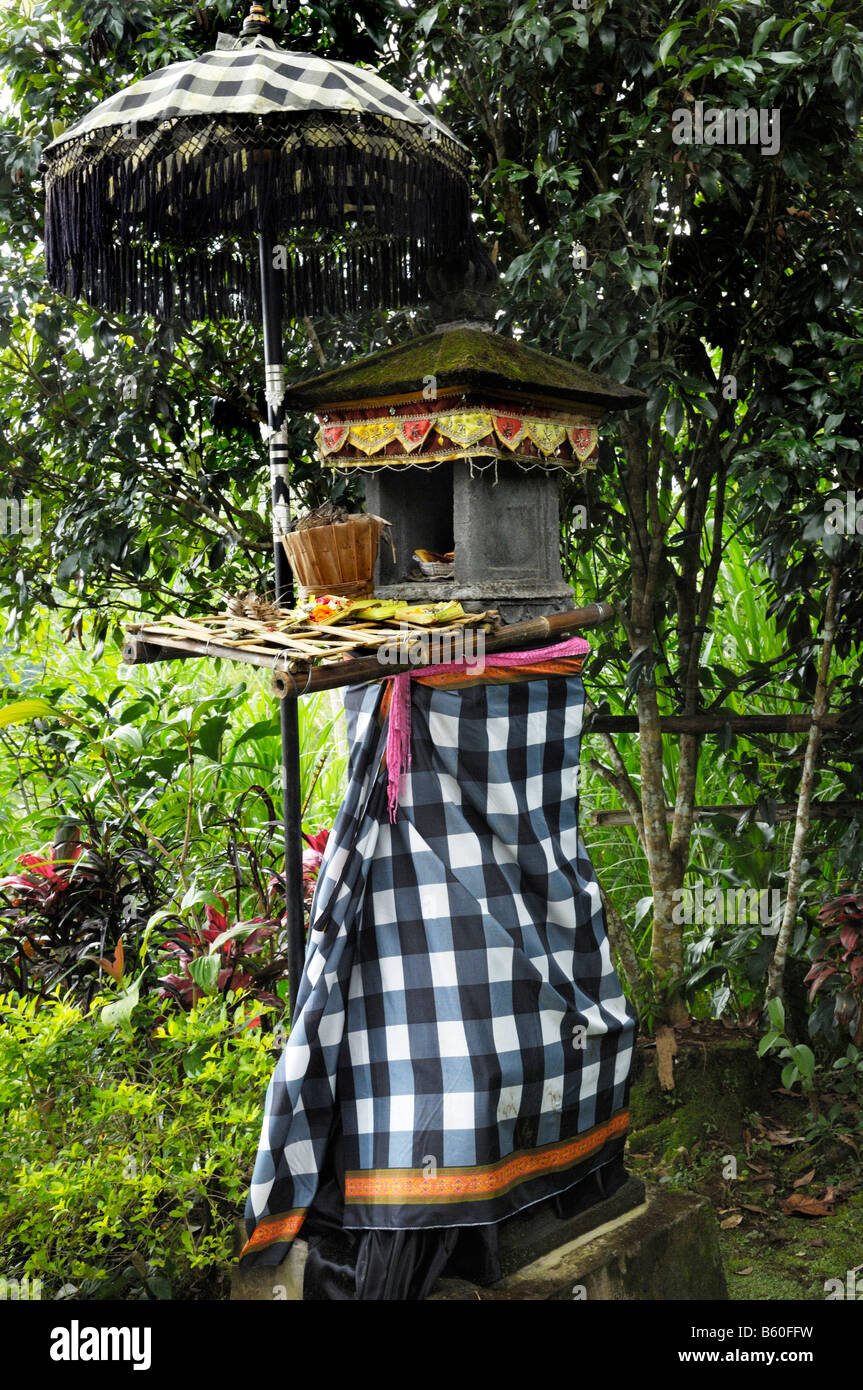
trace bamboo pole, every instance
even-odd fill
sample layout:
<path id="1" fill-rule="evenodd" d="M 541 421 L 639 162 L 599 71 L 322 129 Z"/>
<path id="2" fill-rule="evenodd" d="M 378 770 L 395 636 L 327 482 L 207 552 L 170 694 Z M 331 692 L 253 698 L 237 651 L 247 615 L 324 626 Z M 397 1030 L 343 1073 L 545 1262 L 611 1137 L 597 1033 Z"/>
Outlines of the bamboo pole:
<path id="1" fill-rule="evenodd" d="M 705 713 L 685 716 L 659 716 L 659 729 L 664 734 L 705 734 L 721 732 L 728 728 L 734 734 L 779 733 L 808 732 L 814 720 L 811 715 L 759 715 L 755 716 L 712 714 Z M 585 725 L 585 733 L 639 733 L 639 718 L 634 715 L 599 715 Z M 839 715 L 826 715 L 818 720 L 823 730 L 834 730 L 840 726 L 841 720 Z"/>
<path id="2" fill-rule="evenodd" d="M 233 660 L 274 671 L 278 682 L 273 691 L 281 698 L 295 693 L 294 682 L 283 674 L 286 667 L 296 675 L 296 684 L 303 693 L 376 679 L 413 667 L 407 662 L 396 665 L 381 663 L 374 657 L 357 658 L 325 668 L 313 668 L 310 673 L 291 661 L 286 653 L 260 650 L 260 654 L 211 640 L 190 640 L 129 630 L 123 649 L 123 661 L 127 664 L 149 664 L 164 661 L 201 658 Z M 691 733 L 710 734 L 729 728 L 735 735 L 808 732 L 813 717 L 805 715 L 771 715 L 749 716 L 703 714 L 691 716 L 660 716 L 660 732 L 669 735 Z M 638 733 L 638 718 L 630 715 L 597 715 L 588 724 L 585 734 Z M 528 643 L 512 640 L 514 625 L 485 640 L 486 653 Z M 842 727 L 842 717 L 836 714 L 825 714 L 818 722 L 823 732 L 832 732 Z M 608 616 L 594 617 L 593 623 L 576 622 L 577 613 L 595 612 L 596 604 L 591 609 L 558 616 L 573 620 L 571 630 L 609 620 Z M 631 824 L 626 811 L 608 811 L 599 814 L 621 818 L 601 822 L 616 825 Z M 738 810 L 742 814 L 748 807 L 701 807 L 705 812 Z M 544 629 L 531 633 L 527 640 L 542 640 L 550 635 Z M 388 642 L 399 635 L 395 629 L 385 630 Z M 504 639 L 503 645 L 497 645 L 498 636 Z M 604 611 L 610 605 L 598 605 Z"/>
<path id="3" fill-rule="evenodd" d="M 376 656 L 353 657 L 341 664 L 307 671 L 291 662 L 287 653 L 260 650 L 260 654 L 211 639 L 187 639 L 129 629 L 124 646 L 123 659 L 128 665 L 207 657 L 238 661 L 275 671 L 277 682 L 273 689 L 280 699 L 295 693 L 294 682 L 282 673 L 293 668 L 298 687 L 308 692 L 376 679 L 413 667 L 408 661 L 397 664 L 379 662 Z M 728 729 L 735 735 L 808 732 L 814 720 L 811 715 L 737 715 L 708 713 L 688 716 L 660 716 L 659 725 L 662 734 L 717 733 Z M 507 627 L 485 640 L 485 653 L 510 649 L 608 621 L 612 614 L 611 604 L 604 603 Z M 597 715 L 586 725 L 585 734 L 638 733 L 638 718 L 634 715 Z M 817 721 L 824 733 L 840 729 L 842 720 L 838 714 L 826 714 Z M 380 629 L 381 639 L 390 642 L 400 636 L 397 629 Z M 629 820 L 615 820 L 606 824 L 629 824 Z M 601 813 L 625 816 L 624 812 Z"/>
<path id="4" fill-rule="evenodd" d="M 290 669 L 288 652 L 271 652 L 262 656 L 263 648 L 253 651 L 201 636 L 197 638 L 164 635 L 161 631 L 148 633 L 136 628 L 127 632 L 123 653 L 124 662 L 131 664 L 206 657 L 240 661 L 274 670 L 274 692 L 281 698 L 296 694 L 298 684 L 303 692 L 327 689 L 382 678 L 401 671 L 414 669 L 415 664 L 406 659 L 397 663 L 381 662 L 375 654 L 348 659 L 325 667 L 314 667 L 307 671 L 295 667 L 297 684 L 284 674 L 286 666 Z M 485 637 L 484 648 L 486 654 L 546 643 L 580 629 L 608 622 L 614 615 L 613 605 L 606 602 L 598 602 L 579 609 L 541 617 L 505 627 Z M 380 629 L 381 640 L 390 643 L 401 639 L 411 646 L 423 637 L 445 634 L 446 630 L 425 627 L 415 633 L 405 634 L 396 629 Z"/>
<path id="5" fill-rule="evenodd" d="M 820 819 L 841 819 L 863 813 L 863 801 L 839 800 L 833 802 L 812 802 L 810 808 L 810 817 Z M 630 826 L 634 824 L 631 811 L 623 809 L 595 810 L 591 816 L 591 823 L 598 827 L 615 827 Z M 717 804 L 694 808 L 695 818 L 718 814 L 738 817 L 757 808 L 755 804 Z M 781 803 L 774 807 L 774 823 L 786 823 L 796 819 L 798 803 Z M 673 819 L 675 808 L 668 805 L 665 812 L 667 822 Z"/>
<path id="6" fill-rule="evenodd" d="M 157 641 L 137 633 L 127 633 L 123 649 L 123 660 L 126 665 L 144 664 L 183 659 L 226 659 L 272 670 L 275 660 L 284 660 L 280 653 L 271 651 L 264 655 L 229 646 L 224 646 L 216 642 L 167 637 L 160 633 Z"/>

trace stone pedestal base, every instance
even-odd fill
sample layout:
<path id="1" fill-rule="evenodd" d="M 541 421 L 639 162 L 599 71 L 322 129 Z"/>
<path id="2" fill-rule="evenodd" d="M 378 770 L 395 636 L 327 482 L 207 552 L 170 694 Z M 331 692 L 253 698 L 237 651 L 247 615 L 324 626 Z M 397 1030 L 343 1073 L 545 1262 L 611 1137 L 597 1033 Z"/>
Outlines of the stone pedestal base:
<path id="1" fill-rule="evenodd" d="M 728 1296 L 720 1258 L 715 1218 L 708 1202 L 693 1194 L 670 1193 L 655 1187 L 633 1208 L 632 1201 L 644 1195 L 639 1181 L 631 1178 L 612 1198 L 563 1223 L 553 1218 L 532 1221 L 528 1212 L 501 1234 L 501 1255 L 504 1277 L 494 1285 L 483 1287 L 458 1279 L 440 1279 L 429 1300 L 609 1301 L 726 1300 Z M 231 1299 L 242 1301 L 302 1301 L 307 1243 L 296 1240 L 287 1259 L 276 1268 L 233 1273 Z"/>
<path id="2" fill-rule="evenodd" d="M 303 1301 L 303 1280 L 308 1247 L 305 1241 L 298 1239 L 293 1242 L 287 1258 L 277 1267 L 259 1268 L 245 1273 L 235 1266 L 232 1275 L 230 1299 L 234 1301 Z"/>
<path id="3" fill-rule="evenodd" d="M 620 1215 L 545 1254 L 491 1286 L 482 1288 L 460 1280 L 440 1280 L 430 1300 L 606 1301 L 725 1300 L 728 1296 L 720 1258 L 715 1218 L 707 1200 L 692 1194 L 682 1194 L 653 1189 L 639 1207 Z"/>
<path id="4" fill-rule="evenodd" d="M 429 582 L 412 581 L 375 587 L 375 597 L 384 600 L 398 600 L 412 603 L 461 602 L 466 612 L 477 612 L 496 609 L 504 623 L 511 624 L 559 612 L 571 611 L 576 606 L 571 589 L 563 582 L 532 586 L 522 582 L 506 582 L 502 580 L 493 588 L 488 584 L 470 584 L 453 581 Z"/>

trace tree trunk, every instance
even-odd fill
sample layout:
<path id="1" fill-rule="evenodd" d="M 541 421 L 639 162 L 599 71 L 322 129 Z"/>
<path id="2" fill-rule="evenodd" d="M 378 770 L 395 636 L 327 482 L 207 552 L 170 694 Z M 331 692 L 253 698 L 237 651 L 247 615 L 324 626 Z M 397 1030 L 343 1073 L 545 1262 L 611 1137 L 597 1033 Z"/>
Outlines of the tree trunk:
<path id="1" fill-rule="evenodd" d="M 612 951 L 617 955 L 622 972 L 631 991 L 635 991 L 641 980 L 641 972 L 637 956 L 624 923 L 613 902 L 606 893 L 601 881 L 597 880 L 605 913 L 608 936 Z"/>
<path id="2" fill-rule="evenodd" d="M 837 623 L 837 600 L 841 569 L 837 566 L 832 569 L 825 604 L 824 632 L 810 729 L 800 786 L 795 831 L 790 859 L 784 912 L 768 974 L 766 998 L 782 997 L 785 967 L 793 926 L 796 919 L 804 848 L 810 822 L 810 813 L 815 781 L 817 756 L 822 737 L 821 722 L 826 712 L 828 700 L 828 676 Z"/>

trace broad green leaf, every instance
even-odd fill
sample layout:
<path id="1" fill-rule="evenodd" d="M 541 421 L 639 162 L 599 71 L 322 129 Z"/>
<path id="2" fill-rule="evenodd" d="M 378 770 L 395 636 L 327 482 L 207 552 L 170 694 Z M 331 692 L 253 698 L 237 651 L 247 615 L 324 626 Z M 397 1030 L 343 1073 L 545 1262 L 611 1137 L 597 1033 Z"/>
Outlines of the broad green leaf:
<path id="1" fill-rule="evenodd" d="M 146 959 L 152 934 L 156 927 L 164 921 L 176 915 L 173 909 L 168 908 L 158 911 L 149 918 L 139 944 L 138 952 L 141 963 Z"/>
<path id="2" fill-rule="evenodd" d="M 783 1001 L 779 997 L 774 997 L 768 1001 L 768 1015 L 773 1026 L 779 1033 L 784 1033 L 785 1027 L 785 1010 Z"/>
<path id="3" fill-rule="evenodd" d="M 649 895 L 640 898 L 636 904 L 634 926 L 638 927 L 641 923 L 653 909 L 653 897 Z"/>
<path id="4" fill-rule="evenodd" d="M 212 994 L 216 992 L 221 963 L 217 955 L 207 955 L 192 961 L 188 966 L 189 974 L 197 986 L 202 989 L 205 994 Z"/>
<path id="5" fill-rule="evenodd" d="M 676 439 L 681 429 L 684 418 L 684 412 L 682 404 L 678 398 L 674 397 L 669 402 L 665 414 L 665 427 L 671 438 Z"/>
<path id="6" fill-rule="evenodd" d="M 213 891 L 200 888 L 193 883 L 181 899 L 180 911 L 184 912 L 195 906 L 202 905 L 210 906 L 220 910 L 224 909 L 222 899 Z"/>
<path id="7" fill-rule="evenodd" d="M 791 1050 L 791 1054 L 795 1063 L 801 1074 L 806 1080 L 810 1080 L 814 1077 L 815 1065 L 815 1056 L 811 1049 L 803 1044 L 794 1046 Z"/>
<path id="8" fill-rule="evenodd" d="M 231 747 L 231 752 L 246 742 L 278 736 L 280 732 L 280 722 L 278 714 L 264 720 L 258 721 L 243 731 L 234 741 Z"/>
<path id="9" fill-rule="evenodd" d="M 25 723 L 37 718 L 50 717 L 64 718 L 63 714 L 48 702 L 37 698 L 15 702 L 0 708 L 0 728 L 19 723 Z"/>
<path id="10" fill-rule="evenodd" d="M 834 56 L 831 68 L 832 77 L 837 86 L 843 86 L 847 78 L 851 62 L 851 50 L 845 46 L 837 50 Z"/>
<path id="11" fill-rule="evenodd" d="M 144 747 L 143 735 L 137 726 L 130 724 L 124 724 L 111 731 L 105 741 L 127 747 L 136 754 L 142 752 Z"/>
<path id="12" fill-rule="evenodd" d="M 204 754 L 213 761 L 218 761 L 222 738 L 229 722 L 227 717 L 216 715 L 203 722 L 197 732 L 197 741 Z"/>
<path id="13" fill-rule="evenodd" d="M 684 27 L 683 23 L 678 23 L 671 26 L 661 37 L 658 48 L 658 55 L 660 64 L 664 63 L 670 52 L 676 43 Z"/>
<path id="14" fill-rule="evenodd" d="M 777 64 L 783 66 L 799 66 L 805 61 L 800 55 L 791 50 L 781 50 L 779 51 L 766 52 L 762 55 L 765 59 L 769 59 Z"/>
<path id="15" fill-rule="evenodd" d="M 100 1016 L 102 1024 L 107 1028 L 119 1027 L 126 1031 L 130 1030 L 132 1013 L 140 1001 L 139 997 L 140 985 L 143 978 L 143 972 L 114 1003 L 102 1007 Z"/>
<path id="16" fill-rule="evenodd" d="M 244 939 L 260 928 L 261 923 L 249 923 L 241 922 L 219 934 L 211 943 L 209 949 L 209 954 L 217 954 L 222 945 L 233 939 Z"/>
<path id="17" fill-rule="evenodd" d="M 772 16 L 764 21 L 758 26 L 753 39 L 752 50 L 752 56 L 757 56 L 767 39 L 772 29 L 776 26 L 777 20 L 776 16 Z"/>
<path id="18" fill-rule="evenodd" d="M 438 20 L 439 6 L 436 5 L 418 17 L 417 21 L 418 25 L 427 37 Z"/>
<path id="19" fill-rule="evenodd" d="M 762 1058 L 780 1039 L 781 1035 L 775 1031 L 769 1031 L 760 1041 L 758 1047 L 758 1056 Z"/>

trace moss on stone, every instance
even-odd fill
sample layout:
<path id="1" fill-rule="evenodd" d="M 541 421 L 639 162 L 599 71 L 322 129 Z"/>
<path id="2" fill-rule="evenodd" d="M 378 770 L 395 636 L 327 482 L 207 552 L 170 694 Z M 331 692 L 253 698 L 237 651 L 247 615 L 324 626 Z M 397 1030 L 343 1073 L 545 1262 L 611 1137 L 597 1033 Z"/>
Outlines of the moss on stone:
<path id="1" fill-rule="evenodd" d="M 734 1038 L 720 1044 L 685 1045 L 681 1048 L 675 1069 L 675 1091 L 667 1094 L 660 1089 L 655 1067 L 644 1058 L 631 1097 L 630 1147 L 635 1151 L 661 1147 L 661 1160 L 665 1163 L 672 1161 L 679 1148 L 691 1152 L 706 1140 L 722 1136 L 727 1143 L 738 1145 L 743 1141 L 744 1116 L 762 1103 L 766 1079 L 773 1085 L 773 1078 L 750 1040 Z"/>
<path id="2" fill-rule="evenodd" d="M 467 327 L 420 337 L 319 374 L 289 388 L 285 397 L 289 409 L 316 409 L 349 401 L 361 401 L 421 393 L 426 380 L 433 376 L 438 394 L 453 386 L 560 398 L 561 404 L 593 403 L 611 410 L 637 406 L 646 399 L 644 394 L 564 360 L 548 355 L 507 336 Z"/>
<path id="3" fill-rule="evenodd" d="M 824 1299 L 826 1280 L 846 1280 L 848 1271 L 863 1265 L 863 1193 L 853 1189 L 861 1168 L 848 1144 L 772 1144 L 757 1132 L 758 1115 L 788 1126 L 794 1135 L 804 1135 L 810 1118 L 806 1100 L 778 1093 L 779 1073 L 770 1059 L 758 1059 L 753 1040 L 735 1038 L 705 1046 L 682 1045 L 675 1070 L 675 1091 L 669 1095 L 660 1090 L 652 1051 L 642 1049 L 632 1088 L 628 1167 L 644 1180 L 659 1180 L 671 1190 L 697 1191 L 711 1199 L 720 1222 L 730 1213 L 743 1216 L 739 1224 L 719 1231 L 730 1298 L 740 1300 Z M 784 1199 L 796 1189 L 821 1198 L 827 1187 L 843 1183 L 833 1215 L 808 1219 L 783 1212 Z M 768 1168 L 775 1191 L 756 1181 L 746 1150 L 745 1130 L 758 1173 Z M 735 1156 L 740 1177 L 727 1181 L 721 1172 L 726 1155 Z M 793 1182 L 814 1168 L 817 1174 L 810 1185 L 795 1189 Z"/>
<path id="4" fill-rule="evenodd" d="M 770 1230 L 737 1228 L 719 1231 L 730 1297 L 737 1300 L 756 1299 L 797 1299 L 819 1302 L 827 1297 L 827 1281 L 839 1279 L 847 1287 L 847 1273 L 863 1264 L 863 1194 L 856 1194 L 840 1204 L 833 1216 L 819 1219 L 780 1216 Z"/>

